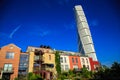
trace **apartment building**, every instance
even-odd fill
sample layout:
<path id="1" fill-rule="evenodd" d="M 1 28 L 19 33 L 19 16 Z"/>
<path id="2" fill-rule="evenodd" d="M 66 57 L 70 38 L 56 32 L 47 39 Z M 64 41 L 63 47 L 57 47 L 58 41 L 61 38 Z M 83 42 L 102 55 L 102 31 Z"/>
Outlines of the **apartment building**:
<path id="1" fill-rule="evenodd" d="M 89 57 L 84 56 L 80 56 L 80 61 L 83 69 L 83 67 L 86 67 L 90 72 L 91 68 L 92 65 L 90 65 Z"/>
<path id="2" fill-rule="evenodd" d="M 29 54 L 29 67 L 28 72 L 32 72 L 40 74 L 43 78 L 47 79 L 51 79 L 53 76 L 54 75 L 56 74 L 55 61 L 55 55 L 53 50 L 49 48 L 45 48 L 41 47 L 42 48 L 38 47 L 31 47 L 29 46 L 27 50 L 27 51 Z"/>
<path id="3" fill-rule="evenodd" d="M 67 55 L 61 54 L 60 57 L 61 69 L 61 71 L 68 71 L 70 69 L 70 65 L 69 62 L 70 64 L 69 60 L 69 56 Z"/>
<path id="4" fill-rule="evenodd" d="M 91 65 L 91 71 L 97 71 L 99 69 L 100 65 L 101 64 L 97 61 L 94 61 L 93 59 L 89 57 L 90 67 Z"/>
<path id="5" fill-rule="evenodd" d="M 75 69 L 79 71 L 80 69 L 81 71 L 81 68 L 85 67 L 90 71 L 96 71 L 99 67 L 100 65 L 98 61 L 94 61 L 92 58 L 81 54 L 80 56 L 80 53 L 73 52 L 67 51 L 59 51 L 60 53 L 60 59 L 61 67 L 61 71 L 67 71 L 71 69 L 71 70 Z"/>
<path id="6" fill-rule="evenodd" d="M 70 55 L 69 58 L 70 64 L 70 68 L 71 70 L 75 69 L 76 70 L 80 70 L 82 68 L 80 60 L 80 57 L 75 55 Z"/>
<path id="7" fill-rule="evenodd" d="M 36 74 L 38 74 L 42 76 L 42 78 L 51 80 L 53 77 L 53 76 L 57 74 L 55 66 L 55 51 L 47 47 L 33 47 L 29 46 L 27 49 L 27 52 L 21 52 L 21 49 L 15 45 L 13 44 L 9 44 L 5 46 L 4 45 L 1 49 L 0 47 L 0 78 L 3 78 L 5 80 L 13 80 L 20 75 L 27 75 L 27 73 L 32 72 Z M 98 61 L 94 61 L 91 57 L 80 55 L 80 53 L 71 52 L 67 51 L 59 51 L 60 57 L 61 70 L 64 71 L 72 70 L 75 69 L 79 71 L 81 68 L 85 67 L 90 71 L 96 71 L 100 65 Z"/>
<path id="8" fill-rule="evenodd" d="M 14 44 L 9 44 L 5 46 L 3 46 L 0 50 L 0 70 L 2 79 L 7 80 L 14 80 L 14 78 L 18 77 L 19 63 L 21 51 L 21 49 Z"/>
<path id="9" fill-rule="evenodd" d="M 28 53 L 24 52 L 23 51 L 20 55 L 19 70 L 19 77 L 20 79 L 27 76 L 28 70 L 28 61 L 29 57 Z"/>

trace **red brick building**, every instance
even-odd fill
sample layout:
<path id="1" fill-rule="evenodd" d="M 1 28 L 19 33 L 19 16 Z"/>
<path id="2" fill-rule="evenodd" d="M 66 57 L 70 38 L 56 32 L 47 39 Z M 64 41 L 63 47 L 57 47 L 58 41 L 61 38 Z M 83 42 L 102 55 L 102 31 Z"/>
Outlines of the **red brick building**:
<path id="1" fill-rule="evenodd" d="M 14 80 L 14 78 L 18 77 L 18 72 L 19 64 L 21 49 L 20 48 L 13 44 L 9 44 L 5 46 L 3 46 L 0 50 L 0 71 L 2 74 L 2 78 L 4 78 L 6 80 Z"/>

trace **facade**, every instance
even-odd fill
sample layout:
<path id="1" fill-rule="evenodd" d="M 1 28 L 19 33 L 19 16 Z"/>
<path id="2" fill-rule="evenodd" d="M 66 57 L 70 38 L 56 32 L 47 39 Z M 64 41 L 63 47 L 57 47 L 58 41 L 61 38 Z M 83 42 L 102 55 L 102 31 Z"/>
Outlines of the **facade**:
<path id="1" fill-rule="evenodd" d="M 46 48 L 31 47 L 28 47 L 27 51 L 29 54 L 29 67 L 28 72 L 33 72 L 37 74 L 40 74 L 43 78 L 47 79 L 51 79 L 53 76 L 54 75 L 56 74 L 55 63 L 55 56 L 53 50 Z"/>
<path id="2" fill-rule="evenodd" d="M 2 79 L 9 80 L 14 80 L 14 78 L 18 77 L 19 63 L 20 58 L 21 50 L 20 48 L 13 44 L 9 44 L 5 46 L 3 46 L 0 50 L 0 66 L 1 72 L 0 70 Z"/>
<path id="3" fill-rule="evenodd" d="M 83 67 L 85 67 L 90 71 L 91 71 L 91 67 L 89 59 L 90 58 L 85 56 L 81 57 L 80 55 L 80 61 L 83 69 Z"/>
<path id="4" fill-rule="evenodd" d="M 82 68 L 80 60 L 80 57 L 78 56 L 71 55 L 73 56 L 69 56 L 70 65 L 70 69 L 73 70 L 73 69 L 78 70 L 80 70 Z"/>
<path id="5" fill-rule="evenodd" d="M 60 53 L 60 58 L 61 68 L 62 72 L 65 71 L 76 69 L 78 71 L 79 71 L 84 67 L 85 67 L 90 71 L 97 71 L 98 67 L 99 69 L 100 63 L 97 61 L 95 61 L 90 57 L 84 55 L 80 55 L 80 53 L 73 52 L 67 51 L 59 51 Z"/>
<path id="6" fill-rule="evenodd" d="M 29 55 L 27 53 L 23 53 L 23 51 L 20 55 L 20 59 L 19 68 L 19 77 L 24 77 L 25 76 L 26 78 L 28 71 L 28 61 Z"/>
<path id="7" fill-rule="evenodd" d="M 97 61 L 93 61 L 92 57 L 91 59 L 90 57 L 89 60 L 91 67 L 91 71 L 97 71 L 99 68 L 100 67 L 100 63 Z"/>
<path id="8" fill-rule="evenodd" d="M 60 55 L 60 59 L 61 67 L 61 71 L 68 71 L 70 68 L 69 56 L 67 55 Z"/>
<path id="9" fill-rule="evenodd" d="M 93 43 L 92 38 L 88 24 L 83 10 L 81 6 L 80 5 L 76 5 L 78 6 L 75 6 L 75 12 L 77 25 L 78 33 L 78 46 L 79 52 L 92 58 L 93 58 L 94 61 L 97 61 L 96 53 L 94 48 L 94 44 Z"/>
<path id="10" fill-rule="evenodd" d="M 13 44 L 9 44 L 5 46 L 3 46 L 0 50 L 0 78 L 7 80 L 13 80 L 17 77 L 22 80 L 22 79 L 25 75 L 26 77 L 29 72 L 34 72 L 32 73 L 38 74 L 42 76 L 42 78 L 50 80 L 54 78 L 57 73 L 56 71 L 55 56 L 55 51 L 49 48 L 33 47 L 28 47 L 27 52 L 21 52 L 21 49 L 15 45 Z M 80 55 L 80 53 L 73 52 L 67 51 L 59 51 L 60 56 L 60 60 L 61 68 L 62 72 L 75 69 L 75 70 L 80 71 L 81 69 L 81 68 L 85 67 L 90 71 L 97 71 L 100 65 L 98 61 L 94 61 L 91 57 Z"/>

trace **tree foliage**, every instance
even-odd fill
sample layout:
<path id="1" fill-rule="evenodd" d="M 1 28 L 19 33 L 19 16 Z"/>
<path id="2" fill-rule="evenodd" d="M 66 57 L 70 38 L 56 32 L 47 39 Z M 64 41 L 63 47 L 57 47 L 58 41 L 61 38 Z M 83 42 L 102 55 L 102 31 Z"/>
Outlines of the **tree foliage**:
<path id="1" fill-rule="evenodd" d="M 58 51 L 55 52 L 55 57 L 56 69 L 58 76 L 61 74 L 61 69 L 60 60 L 60 56 Z"/>
<path id="2" fill-rule="evenodd" d="M 99 71 L 93 75 L 95 76 L 94 79 L 105 80 L 120 80 L 120 63 L 115 62 L 113 63 L 111 68 L 103 67 L 101 67 Z"/>
<path id="3" fill-rule="evenodd" d="M 28 72 L 28 80 L 43 80 L 40 75 L 32 73 L 31 71 L 29 74 Z"/>

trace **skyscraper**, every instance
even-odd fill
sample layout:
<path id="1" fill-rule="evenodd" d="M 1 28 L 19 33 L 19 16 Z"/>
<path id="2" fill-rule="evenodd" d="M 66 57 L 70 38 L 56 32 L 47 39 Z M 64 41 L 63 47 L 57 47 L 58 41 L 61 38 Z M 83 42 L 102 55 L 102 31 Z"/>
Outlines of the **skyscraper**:
<path id="1" fill-rule="evenodd" d="M 84 12 L 81 5 L 77 5 L 76 7 L 75 5 L 75 13 L 77 25 L 78 35 L 78 42 L 79 52 L 81 52 L 81 53 L 86 55 L 92 58 L 93 58 L 94 61 L 97 61 L 96 53 L 94 47 L 94 46 L 91 35 L 88 23 L 87 22 Z"/>

